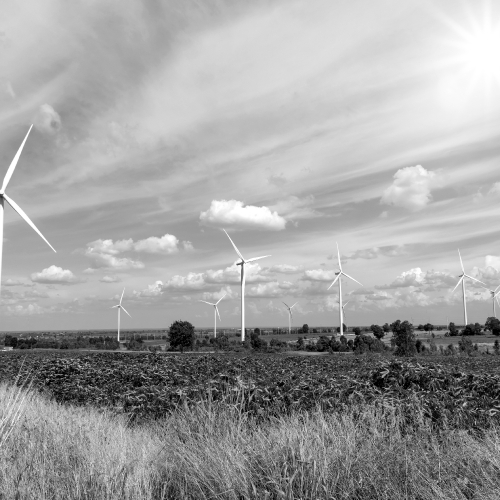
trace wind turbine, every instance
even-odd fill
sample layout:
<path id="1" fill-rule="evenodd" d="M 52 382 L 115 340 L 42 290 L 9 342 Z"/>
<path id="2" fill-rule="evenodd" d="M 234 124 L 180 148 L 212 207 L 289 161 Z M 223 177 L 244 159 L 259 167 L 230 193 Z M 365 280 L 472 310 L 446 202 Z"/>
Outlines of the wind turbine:
<path id="1" fill-rule="evenodd" d="M 245 339 L 245 308 L 244 301 L 245 279 L 245 272 L 244 268 L 246 264 L 271 256 L 269 255 L 248 259 L 246 261 L 234 243 L 225 229 L 223 229 L 226 234 L 231 242 L 238 256 L 240 257 L 241 261 L 236 264 L 241 267 L 241 341 L 243 342 Z"/>
<path id="2" fill-rule="evenodd" d="M 112 308 L 118 308 L 118 326 L 117 339 L 119 343 L 120 341 L 120 310 L 123 310 L 130 318 L 131 316 L 130 315 L 122 305 L 122 301 L 125 289 L 124 287 L 119 304 L 111 307 Z"/>
<path id="3" fill-rule="evenodd" d="M 500 290 L 500 284 L 495 290 L 491 290 L 485 287 L 489 292 L 490 292 L 493 304 L 493 317 L 497 318 L 496 317 L 495 302 L 496 299 L 498 302 L 498 298 L 497 297 L 500 293 L 499 288 Z"/>
<path id="4" fill-rule="evenodd" d="M 344 335 L 343 330 L 343 314 L 344 310 L 342 304 L 342 296 L 341 277 L 342 275 L 363 286 L 360 282 L 343 272 L 341 264 L 339 249 L 337 242 L 338 263 L 339 265 L 339 272 L 336 272 L 336 277 L 335 279 L 328 288 L 328 291 L 338 280 L 339 286 L 339 305 L 340 327 L 340 335 L 342 336 Z"/>
<path id="5" fill-rule="evenodd" d="M 347 301 L 346 303 L 342 305 L 342 308 L 344 317 L 346 317 L 345 308 L 350 301 Z M 340 306 L 340 302 L 339 300 L 339 304 Z"/>
<path id="6" fill-rule="evenodd" d="M 458 248 L 459 257 L 462 270 L 462 274 L 458 276 L 460 278 L 457 284 L 453 290 L 452 293 L 455 291 L 458 286 L 462 283 L 463 302 L 464 310 L 464 320 L 465 322 L 464 329 L 467 325 L 467 314 L 466 307 L 465 284 L 465 280 L 464 278 L 466 277 L 477 282 L 483 284 L 481 285 L 485 285 L 484 283 L 466 274 L 464 268 L 459 249 Z"/>
<path id="7" fill-rule="evenodd" d="M 292 306 L 288 306 L 286 303 L 282 302 L 286 307 L 288 309 L 289 315 L 289 334 L 291 334 L 291 320 L 293 316 L 292 313 L 292 308 L 299 302 L 294 303 Z"/>
<path id="8" fill-rule="evenodd" d="M 16 154 L 10 165 L 4 178 L 2 186 L 0 189 L 0 283 L 1 281 L 1 269 L 2 265 L 3 243 L 4 208 L 4 201 L 7 201 L 10 206 L 16 211 L 49 246 L 54 252 L 57 252 L 29 218 L 25 212 L 5 193 L 7 187 L 16 167 L 22 151 L 33 125 L 32 124 Z"/>
<path id="9" fill-rule="evenodd" d="M 213 306 L 214 306 L 214 338 L 216 338 L 216 325 L 217 315 L 219 316 L 219 320 L 221 319 L 220 316 L 217 305 L 218 305 L 221 300 L 228 294 L 226 292 L 216 303 L 212 303 L 205 301 L 201 300 L 199 301 Z"/>

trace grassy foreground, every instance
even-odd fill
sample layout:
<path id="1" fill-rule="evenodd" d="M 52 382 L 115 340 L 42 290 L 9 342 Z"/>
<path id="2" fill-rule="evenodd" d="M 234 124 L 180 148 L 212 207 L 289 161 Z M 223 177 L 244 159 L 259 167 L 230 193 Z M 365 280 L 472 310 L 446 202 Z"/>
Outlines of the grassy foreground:
<path id="1" fill-rule="evenodd" d="M 160 422 L 133 427 L 122 417 L 112 417 L 91 408 L 61 406 L 33 392 L 2 384 L 0 391 L 0 499 L 209 499 L 466 499 L 500 499 L 500 428 L 489 429 L 479 438 L 462 431 L 452 431 L 433 434 L 423 425 L 417 433 L 401 435 L 398 414 L 389 408 L 378 414 L 367 406 L 345 414 L 325 414 L 319 411 L 275 419 L 257 425 L 234 406 L 219 407 L 205 403 L 191 409 L 180 409 Z"/>

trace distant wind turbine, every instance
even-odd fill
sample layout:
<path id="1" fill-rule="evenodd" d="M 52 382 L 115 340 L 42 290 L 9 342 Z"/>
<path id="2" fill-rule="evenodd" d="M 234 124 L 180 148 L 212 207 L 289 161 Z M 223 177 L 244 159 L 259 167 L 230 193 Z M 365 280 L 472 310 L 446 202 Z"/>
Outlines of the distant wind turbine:
<path id="1" fill-rule="evenodd" d="M 282 302 L 286 307 L 288 309 L 289 317 L 289 334 L 291 334 L 291 328 L 292 312 L 292 308 L 299 302 L 294 303 L 292 306 L 288 306 L 286 303 Z"/>
<path id="2" fill-rule="evenodd" d="M 350 301 L 347 301 L 346 303 L 342 305 L 343 313 L 344 317 L 346 317 L 347 316 L 345 310 L 345 308 Z M 340 305 L 340 300 L 339 302 L 339 307 Z"/>
<path id="3" fill-rule="evenodd" d="M 54 252 L 57 252 L 29 218 L 25 212 L 5 193 L 7 187 L 16 167 L 22 151 L 33 125 L 32 124 L 16 154 L 10 165 L 4 178 L 3 183 L 0 189 L 0 283 L 1 281 L 1 269 L 2 265 L 3 243 L 4 208 L 4 201 L 7 201 L 10 206 L 28 223 L 49 246 Z"/>
<path id="4" fill-rule="evenodd" d="M 467 275 L 465 272 L 459 249 L 458 248 L 458 252 L 461 266 L 462 270 L 462 274 L 458 276 L 460 278 L 457 284 L 453 290 L 452 293 L 455 291 L 458 286 L 462 283 L 463 304 L 464 310 L 464 320 L 465 322 L 464 329 L 467 325 L 467 313 L 466 306 L 465 283 L 465 279 L 466 277 L 483 285 L 485 285 L 484 283 L 471 276 Z"/>
<path id="5" fill-rule="evenodd" d="M 120 341 L 120 310 L 123 310 L 130 318 L 131 316 L 122 305 L 122 301 L 125 289 L 124 287 L 120 300 L 120 301 L 118 305 L 112 306 L 112 308 L 118 308 L 118 324 L 117 339 L 119 343 Z"/>
<path id="6" fill-rule="evenodd" d="M 241 261 L 236 264 L 241 267 L 241 341 L 243 342 L 245 339 L 245 307 L 244 302 L 245 280 L 245 264 L 246 264 L 271 256 L 269 255 L 248 259 L 246 261 L 234 243 L 225 229 L 223 229 L 226 234 L 231 242 L 238 256 L 240 257 Z"/>
<path id="7" fill-rule="evenodd" d="M 338 280 L 339 286 L 339 305 L 340 327 L 340 335 L 342 336 L 344 335 L 343 330 L 343 312 L 344 312 L 342 304 L 342 296 L 341 277 L 342 275 L 363 286 L 360 282 L 343 272 L 341 264 L 339 249 L 337 242 L 337 250 L 338 258 L 339 272 L 336 272 L 336 277 L 335 279 L 328 288 L 328 291 Z"/>
<path id="8" fill-rule="evenodd" d="M 495 317 L 496 318 L 495 301 L 499 301 L 498 300 L 497 296 L 500 294 L 499 288 L 500 290 L 500 284 L 495 290 L 491 290 L 485 287 L 489 292 L 490 292 L 493 304 L 493 317 Z"/>
<path id="9" fill-rule="evenodd" d="M 220 316 L 217 305 L 218 305 L 221 300 L 228 294 L 226 292 L 216 303 L 212 303 L 205 301 L 201 300 L 199 301 L 213 306 L 214 308 L 214 338 L 216 338 L 216 330 L 217 322 L 216 324 L 217 318 L 217 316 L 219 316 L 219 320 L 221 319 Z"/>

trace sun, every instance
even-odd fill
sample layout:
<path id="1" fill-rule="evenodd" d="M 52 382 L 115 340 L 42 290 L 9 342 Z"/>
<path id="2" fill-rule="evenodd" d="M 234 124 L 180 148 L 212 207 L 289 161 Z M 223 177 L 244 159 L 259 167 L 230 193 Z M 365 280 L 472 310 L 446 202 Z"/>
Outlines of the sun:
<path id="1" fill-rule="evenodd" d="M 497 80 L 500 84 L 500 29 L 495 29 L 489 26 L 484 26 L 480 29 L 476 28 L 473 32 L 469 33 L 463 35 L 462 43 L 460 45 L 463 52 L 462 58 L 465 65 L 465 70 L 470 72 L 477 78 L 485 78 L 489 80 Z"/>

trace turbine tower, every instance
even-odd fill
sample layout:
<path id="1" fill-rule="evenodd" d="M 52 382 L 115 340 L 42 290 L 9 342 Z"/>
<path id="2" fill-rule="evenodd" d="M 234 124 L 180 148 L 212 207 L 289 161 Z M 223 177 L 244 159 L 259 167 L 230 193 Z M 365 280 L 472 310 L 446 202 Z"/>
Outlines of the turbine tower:
<path id="1" fill-rule="evenodd" d="M 219 320 L 221 319 L 220 316 L 217 305 L 218 305 L 221 300 L 228 294 L 226 292 L 216 303 L 212 303 L 205 301 L 201 300 L 199 301 L 213 306 L 214 308 L 214 338 L 216 338 L 216 327 L 217 315 L 219 316 Z"/>
<path id="2" fill-rule="evenodd" d="M 225 229 L 223 229 L 226 234 L 231 242 L 235 250 L 241 261 L 236 264 L 241 267 L 241 341 L 244 342 L 245 338 L 245 306 L 244 302 L 245 280 L 245 264 L 246 264 L 271 256 L 269 255 L 248 259 L 246 261 L 234 243 Z"/>
<path id="3" fill-rule="evenodd" d="M 294 303 L 293 305 L 289 307 L 286 303 L 282 302 L 286 307 L 288 309 L 289 317 L 289 334 L 291 334 L 291 328 L 292 312 L 292 308 L 299 302 Z"/>
<path id="4" fill-rule="evenodd" d="M 344 335 L 343 330 L 343 315 L 342 296 L 341 277 L 342 275 L 363 286 L 360 282 L 343 272 L 341 264 L 339 249 L 337 242 L 337 250 L 338 258 L 339 272 L 336 272 L 336 277 L 335 279 L 328 288 L 328 291 L 338 280 L 339 286 L 339 306 L 340 328 L 340 335 L 342 336 Z"/>
<path id="5" fill-rule="evenodd" d="M 484 283 L 471 276 L 467 275 L 465 272 L 459 249 L 458 248 L 458 252 L 461 266 L 462 270 L 462 274 L 458 276 L 460 278 L 457 284 L 453 290 L 452 293 L 455 291 L 458 286 L 462 283 L 463 304 L 464 308 L 464 320 L 465 322 L 464 329 L 467 325 L 467 313 L 466 306 L 465 283 L 465 279 L 466 277 L 483 285 L 485 285 Z"/>
<path id="6" fill-rule="evenodd" d="M 1 269 L 2 265 L 3 243 L 4 208 L 4 201 L 7 201 L 10 206 L 16 211 L 49 246 L 55 253 L 56 251 L 25 213 L 5 192 L 7 187 L 16 167 L 22 151 L 33 125 L 32 124 L 9 167 L 3 181 L 2 187 L 0 189 L 0 283 L 1 281 Z"/>
<path id="7" fill-rule="evenodd" d="M 491 290 L 485 287 L 486 289 L 490 292 L 493 304 L 493 317 L 497 318 L 496 317 L 495 302 L 496 299 L 498 302 L 498 298 L 497 297 L 500 293 L 499 288 L 500 290 L 500 284 L 495 290 Z"/>
<path id="8" fill-rule="evenodd" d="M 123 310 L 130 318 L 131 316 L 130 315 L 122 305 L 122 301 L 125 289 L 124 287 L 119 304 L 111 307 L 112 308 L 118 308 L 118 322 L 117 339 L 119 343 L 120 341 L 120 310 Z"/>

